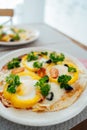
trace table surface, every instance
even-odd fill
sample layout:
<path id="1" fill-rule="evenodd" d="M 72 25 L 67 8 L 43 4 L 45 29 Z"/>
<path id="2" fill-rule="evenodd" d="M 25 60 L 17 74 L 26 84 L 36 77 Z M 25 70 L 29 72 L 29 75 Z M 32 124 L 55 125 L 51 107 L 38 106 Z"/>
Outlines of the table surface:
<path id="1" fill-rule="evenodd" d="M 59 50 L 64 51 L 80 59 L 87 59 L 87 50 L 82 48 L 79 46 L 69 38 L 65 36 L 61 33 L 49 26 L 45 24 L 41 23 L 38 23 L 34 24 L 20 25 L 20 27 L 23 27 L 28 29 L 29 28 L 34 28 L 40 31 L 40 36 L 38 40 L 34 42 L 24 45 L 11 47 L 9 46 L 0 46 L 0 57 L 14 50 L 15 50 L 26 47 L 26 48 L 29 47 L 35 47 L 40 46 L 51 47 L 55 49 L 56 47 Z M 73 118 L 63 123 L 51 126 L 41 127 L 37 127 L 25 126 L 14 123 L 7 120 L 1 117 L 0 118 L 0 130 L 66 130 L 70 129 L 75 126 L 82 121 L 86 119 L 87 119 L 87 106 L 80 114 Z"/>

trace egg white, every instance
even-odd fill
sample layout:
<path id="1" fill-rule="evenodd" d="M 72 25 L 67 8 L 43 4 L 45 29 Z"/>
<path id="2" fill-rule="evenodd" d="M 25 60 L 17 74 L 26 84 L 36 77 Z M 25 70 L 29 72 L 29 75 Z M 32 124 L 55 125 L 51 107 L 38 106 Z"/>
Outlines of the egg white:
<path id="1" fill-rule="evenodd" d="M 64 95 L 65 91 L 64 89 L 61 89 L 59 85 L 55 83 L 50 83 L 51 85 L 50 92 L 48 93 L 53 92 L 53 96 L 54 94 L 53 98 L 54 99 L 50 101 L 46 99 L 45 99 L 43 103 L 46 104 L 50 105 L 57 101 Z"/>
<path id="2" fill-rule="evenodd" d="M 40 60 L 32 61 L 28 62 L 27 60 L 25 61 L 26 65 L 30 68 L 33 68 L 33 63 L 37 61 L 41 63 L 43 63 L 44 66 L 44 63 L 48 60 L 46 59 L 42 57 L 43 58 L 38 59 Z"/>
<path id="3" fill-rule="evenodd" d="M 66 66 L 62 65 L 57 65 L 53 66 L 57 69 L 58 69 L 59 75 L 62 75 L 67 74 L 68 70 L 68 68 Z"/>
<path id="4" fill-rule="evenodd" d="M 50 78 L 51 76 L 50 71 L 52 68 L 56 68 L 58 71 L 58 76 L 60 76 L 68 73 L 68 68 L 66 66 L 60 65 L 53 65 L 55 66 L 51 66 L 49 69 L 49 65 L 46 71 Z"/>
<path id="5" fill-rule="evenodd" d="M 36 96 L 36 92 L 34 84 L 38 81 L 30 78 L 32 77 L 26 76 L 21 76 L 20 78 L 21 84 L 22 82 L 21 89 L 23 92 L 23 93 L 21 96 L 19 93 L 18 98 L 23 100 L 30 99 L 34 98 Z"/>

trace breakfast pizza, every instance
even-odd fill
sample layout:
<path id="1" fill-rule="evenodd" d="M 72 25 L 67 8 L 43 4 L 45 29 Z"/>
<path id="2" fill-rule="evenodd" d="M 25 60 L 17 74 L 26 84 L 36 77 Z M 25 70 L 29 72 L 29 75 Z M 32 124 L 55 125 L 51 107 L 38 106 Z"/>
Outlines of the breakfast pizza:
<path id="1" fill-rule="evenodd" d="M 34 38 L 34 35 L 32 31 L 31 30 L 27 30 L 25 29 L 19 28 L 12 26 L 13 27 L 8 26 L 4 26 L 0 25 L 0 41 L 3 42 L 14 42 L 21 41 L 30 40 L 33 36 Z"/>
<path id="2" fill-rule="evenodd" d="M 80 66 L 67 56 L 65 55 L 66 54 L 49 51 L 31 51 L 29 53 L 15 57 L 3 66 L 0 71 L 0 100 L 2 104 L 6 107 L 11 107 L 19 109 L 26 109 L 31 110 L 37 112 L 58 111 L 62 109 L 66 108 L 73 104 L 80 96 L 84 90 L 87 85 L 87 72 L 84 71 L 86 70 L 81 69 Z"/>

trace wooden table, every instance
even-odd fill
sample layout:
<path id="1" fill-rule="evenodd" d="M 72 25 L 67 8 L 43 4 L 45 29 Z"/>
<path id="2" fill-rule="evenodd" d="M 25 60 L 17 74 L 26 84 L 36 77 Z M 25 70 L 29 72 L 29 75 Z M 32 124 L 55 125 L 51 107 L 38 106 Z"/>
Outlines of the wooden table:
<path id="1" fill-rule="evenodd" d="M 81 45 L 79 43 L 77 46 L 77 43 L 71 39 L 67 37 L 61 33 L 49 26 L 45 24 L 39 23 L 37 24 L 21 25 L 20 26 L 20 27 L 24 27 L 28 29 L 29 28 L 31 27 L 32 28 L 38 29 L 40 32 L 40 36 L 38 40 L 29 44 L 24 45 L 20 46 L 11 47 L 5 46 L 0 46 L 0 57 L 14 50 L 15 50 L 26 47 L 40 46 L 51 47 L 55 49 L 56 48 L 60 50 L 64 51 L 80 59 L 87 59 L 87 52 L 86 47 L 82 47 L 81 49 Z M 51 126 L 43 127 L 34 127 L 24 126 L 17 124 L 11 122 L 7 120 L 2 118 L 1 116 L 0 119 L 0 130 L 67 130 L 71 128 L 82 121 L 86 119 L 87 119 L 87 106 L 80 114 L 70 120 L 60 124 Z M 78 46 L 79 44 L 80 46 Z"/>

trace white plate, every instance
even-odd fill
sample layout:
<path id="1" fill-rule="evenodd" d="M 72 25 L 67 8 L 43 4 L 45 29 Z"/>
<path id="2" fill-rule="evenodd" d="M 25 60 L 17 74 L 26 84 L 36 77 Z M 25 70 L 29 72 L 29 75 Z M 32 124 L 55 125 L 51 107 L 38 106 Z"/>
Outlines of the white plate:
<path id="1" fill-rule="evenodd" d="M 31 39 L 27 40 L 26 40 L 14 42 L 6 42 L 0 41 L 0 45 L 10 46 L 14 46 L 26 44 L 30 43 L 38 39 L 40 34 L 41 33 L 37 30 L 33 29 L 26 29 L 21 27 L 21 29 L 24 29 L 33 33 L 29 34 L 29 37 L 27 37 Z M 17 28 L 19 28 L 18 26 Z"/>
<path id="2" fill-rule="evenodd" d="M 87 103 L 87 87 L 79 98 L 74 104 L 69 107 L 58 112 L 50 112 L 38 113 L 32 112 L 28 110 L 20 110 L 12 108 L 7 108 L 2 105 L 2 103 L 0 103 L 0 115 L 5 118 L 9 120 L 20 124 L 34 126 L 44 126 L 56 124 L 61 123 L 70 119 L 78 114 L 86 107 Z M 49 50 L 49 49 L 45 48 L 34 47 L 32 48 L 22 49 L 15 51 L 13 51 L 13 52 L 6 55 L 1 58 L 0 59 L 0 70 L 2 66 L 14 57 L 28 53 L 31 51 L 44 51 Z M 82 69 L 86 71 L 87 71 L 83 65 L 75 58 L 74 57 L 67 54 L 63 52 L 64 54 L 74 60 L 78 65 Z M 55 51 L 59 52 L 61 51 L 56 50 Z M 54 51 L 51 48 L 50 50 Z"/>

